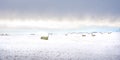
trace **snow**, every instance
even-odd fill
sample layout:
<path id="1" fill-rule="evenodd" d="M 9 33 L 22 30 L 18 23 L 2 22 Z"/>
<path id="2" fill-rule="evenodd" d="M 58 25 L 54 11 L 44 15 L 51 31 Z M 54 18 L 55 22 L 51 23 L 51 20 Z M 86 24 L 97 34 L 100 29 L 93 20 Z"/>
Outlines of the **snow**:
<path id="1" fill-rule="evenodd" d="M 0 36 L 0 60 L 120 60 L 120 32 L 113 32 L 110 34 L 106 33 L 100 34 L 102 33 L 94 33 L 95 36 L 90 35 L 93 33 L 80 33 L 66 34 L 68 35 L 62 34 L 55 34 L 49 35 L 49 39 L 47 40 L 42 40 L 39 38 L 43 35 L 38 34 L 32 35 L 14 35 L 4 36 Z M 87 36 L 82 36 L 83 34 Z M 46 33 L 45 35 L 47 35 Z"/>

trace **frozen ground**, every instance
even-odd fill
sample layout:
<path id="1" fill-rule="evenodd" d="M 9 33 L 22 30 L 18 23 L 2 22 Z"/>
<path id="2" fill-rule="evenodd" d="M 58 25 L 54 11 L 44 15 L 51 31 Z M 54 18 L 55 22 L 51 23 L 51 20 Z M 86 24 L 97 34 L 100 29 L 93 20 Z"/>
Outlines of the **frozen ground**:
<path id="1" fill-rule="evenodd" d="M 113 32 L 110 34 L 106 33 L 100 34 L 102 33 L 94 33 L 95 36 L 90 36 L 92 35 L 88 33 L 72 34 L 63 35 L 61 34 L 54 34 L 49 36 L 49 40 L 41 40 L 40 37 L 42 35 L 16 35 L 0 36 L 0 60 L 120 60 L 120 32 Z M 81 36 L 84 35 L 86 36 Z"/>

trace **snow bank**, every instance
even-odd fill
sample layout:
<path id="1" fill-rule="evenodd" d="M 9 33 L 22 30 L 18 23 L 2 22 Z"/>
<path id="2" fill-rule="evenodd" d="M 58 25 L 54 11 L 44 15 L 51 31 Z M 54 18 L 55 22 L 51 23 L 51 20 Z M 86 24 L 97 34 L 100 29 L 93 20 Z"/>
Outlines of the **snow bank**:
<path id="1" fill-rule="evenodd" d="M 87 36 L 83 37 L 82 34 L 74 34 L 66 35 L 58 34 L 60 35 L 52 34 L 54 35 L 49 35 L 49 40 L 42 40 L 39 38 L 43 35 L 19 35 L 4 36 L 0 36 L 0 60 L 120 60 L 119 55 L 120 57 L 120 37 L 119 39 L 120 33 L 118 32 L 113 32 L 110 34 L 106 33 L 100 34 L 102 33 L 95 33 L 95 35 L 94 37 L 87 33 L 83 33 Z"/>

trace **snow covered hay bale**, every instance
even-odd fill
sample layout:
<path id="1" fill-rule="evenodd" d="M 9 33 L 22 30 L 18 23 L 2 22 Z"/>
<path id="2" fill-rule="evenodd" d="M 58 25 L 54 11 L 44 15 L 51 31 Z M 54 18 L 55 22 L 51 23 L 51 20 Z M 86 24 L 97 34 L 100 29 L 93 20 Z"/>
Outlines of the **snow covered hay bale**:
<path id="1" fill-rule="evenodd" d="M 44 40 L 48 40 L 48 36 L 41 36 L 41 39 Z"/>
<path id="2" fill-rule="evenodd" d="M 42 33 L 40 39 L 44 40 L 48 40 L 49 36 L 48 33 Z"/>

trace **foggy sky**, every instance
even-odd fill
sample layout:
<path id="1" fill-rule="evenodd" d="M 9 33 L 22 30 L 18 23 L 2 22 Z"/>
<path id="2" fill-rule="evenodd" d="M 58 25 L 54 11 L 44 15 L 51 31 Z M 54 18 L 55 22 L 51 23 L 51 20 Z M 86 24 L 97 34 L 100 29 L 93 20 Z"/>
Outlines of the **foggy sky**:
<path id="1" fill-rule="evenodd" d="M 120 1 L 118 0 L 0 0 L 0 18 L 1 24 L 0 22 L 0 27 L 4 27 L 8 25 L 10 25 L 4 21 L 6 20 L 11 21 L 11 24 L 16 24 L 11 20 L 16 20 L 17 22 L 27 20 L 27 21 L 31 20 L 46 20 L 45 23 L 47 20 L 47 23 L 50 22 L 49 26 L 50 24 L 51 26 L 59 24 L 58 25 L 62 26 L 61 27 L 65 26 L 66 22 L 68 23 L 68 27 L 74 21 L 75 21 L 74 25 L 76 25 L 73 27 L 80 26 L 87 26 L 91 25 L 100 26 L 114 26 L 120 27 Z M 57 21 L 56 24 L 54 24 L 52 25 L 51 21 L 53 21 L 53 20 Z M 40 24 L 39 23 L 35 25 L 31 25 L 34 27 L 39 27 L 39 26 L 36 25 Z M 47 25 L 46 26 L 40 26 L 42 28 L 43 27 L 47 27 L 48 29 Z M 20 22 L 24 24 L 23 25 L 27 23 L 22 22 Z M 26 26 L 26 25 L 24 26 L 28 27 L 30 23 Z M 51 28 L 56 28 L 57 26 L 53 27 Z M 42 23 L 40 21 L 38 22 Z M 64 22 L 65 20 L 65 24 Z M 60 24 L 61 21 L 61 25 Z M 104 23 L 105 21 L 105 25 Z"/>

